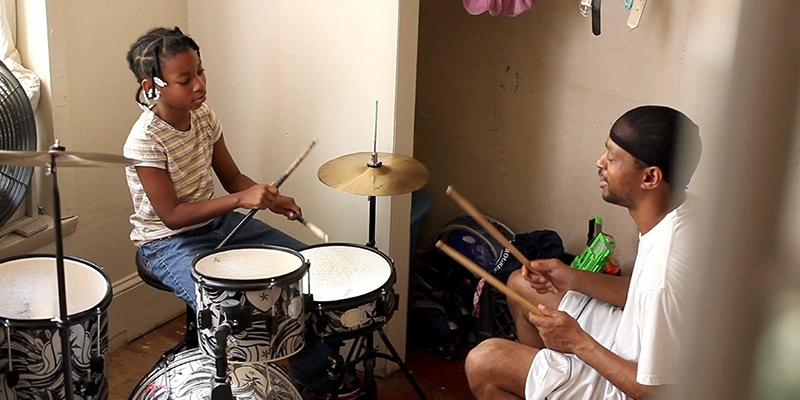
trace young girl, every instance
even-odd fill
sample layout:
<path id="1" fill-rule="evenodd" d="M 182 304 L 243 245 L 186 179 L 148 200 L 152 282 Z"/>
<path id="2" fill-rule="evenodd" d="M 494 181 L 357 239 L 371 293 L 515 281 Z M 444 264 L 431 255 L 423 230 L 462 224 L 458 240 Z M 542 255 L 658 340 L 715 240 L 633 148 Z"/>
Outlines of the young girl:
<path id="1" fill-rule="evenodd" d="M 172 29 L 158 28 L 149 31 L 132 44 L 126 59 L 139 84 L 135 99 L 144 110 L 131 129 L 124 147 L 124 156 L 141 161 L 126 168 L 126 176 L 134 207 L 130 220 L 133 226 L 131 237 L 152 273 L 179 297 L 195 309 L 195 283 L 191 276 L 192 264 L 195 256 L 218 246 L 245 217 L 235 209 L 267 209 L 292 219 L 301 214 L 301 209 L 291 197 L 283 196 L 274 185 L 257 183 L 240 172 L 225 144 L 222 128 L 213 110 L 206 103 L 206 79 L 198 44 L 176 28 Z M 307 340 L 304 350 L 290 358 L 290 375 L 313 392 L 327 386 L 326 366 L 329 349 L 318 341 Z M 297 250 L 306 247 L 303 243 L 257 219 L 251 219 L 241 226 L 240 231 L 226 244 L 269 244 Z M 229 195 L 215 196 L 212 170 Z"/>

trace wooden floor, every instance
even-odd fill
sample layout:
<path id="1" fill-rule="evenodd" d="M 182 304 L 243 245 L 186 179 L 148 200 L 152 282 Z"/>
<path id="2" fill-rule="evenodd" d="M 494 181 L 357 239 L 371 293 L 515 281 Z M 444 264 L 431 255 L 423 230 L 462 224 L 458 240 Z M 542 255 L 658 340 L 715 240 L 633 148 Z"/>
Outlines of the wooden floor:
<path id="1" fill-rule="evenodd" d="M 172 347 L 181 340 L 184 334 L 183 327 L 185 319 L 181 316 L 142 337 L 119 349 L 110 355 L 109 370 L 109 385 L 110 391 L 109 400 L 123 400 L 128 398 L 139 382 L 153 367 L 163 352 Z M 454 360 L 445 360 L 439 355 L 413 345 L 408 345 L 405 362 L 412 375 L 428 399 L 435 400 L 461 400 L 473 398 L 468 388 L 464 372 L 463 354 Z M 400 371 L 386 378 L 376 378 L 378 398 L 384 400 L 406 400 L 418 398 L 410 383 Z"/>

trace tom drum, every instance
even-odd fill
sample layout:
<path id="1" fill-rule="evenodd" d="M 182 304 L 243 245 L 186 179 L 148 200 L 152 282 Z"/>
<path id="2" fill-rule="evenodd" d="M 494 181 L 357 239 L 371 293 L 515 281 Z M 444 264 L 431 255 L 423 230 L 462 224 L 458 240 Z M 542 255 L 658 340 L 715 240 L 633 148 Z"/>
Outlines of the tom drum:
<path id="1" fill-rule="evenodd" d="M 313 308 L 310 312 L 315 332 L 324 340 L 343 340 L 357 337 L 375 330 L 389 321 L 397 306 L 396 297 L 393 287 L 396 280 L 396 273 L 391 259 L 383 253 L 370 247 L 346 243 L 321 243 L 299 251 L 309 262 L 309 272 L 303 287 L 312 297 Z"/>
<path id="2" fill-rule="evenodd" d="M 246 321 L 245 326 L 241 331 L 230 336 L 228 345 L 228 360 L 232 362 L 262 363 L 286 358 L 300 351 L 304 344 L 305 319 L 303 297 L 300 286 L 302 278 L 308 270 L 308 265 L 302 255 L 295 251 L 280 246 L 233 246 L 214 250 L 198 255 L 193 262 L 192 276 L 197 283 L 198 330 L 199 348 L 208 356 L 213 357 L 216 346 L 215 331 L 223 320 L 221 305 L 232 300 L 240 304 L 242 308 L 241 321 Z"/>

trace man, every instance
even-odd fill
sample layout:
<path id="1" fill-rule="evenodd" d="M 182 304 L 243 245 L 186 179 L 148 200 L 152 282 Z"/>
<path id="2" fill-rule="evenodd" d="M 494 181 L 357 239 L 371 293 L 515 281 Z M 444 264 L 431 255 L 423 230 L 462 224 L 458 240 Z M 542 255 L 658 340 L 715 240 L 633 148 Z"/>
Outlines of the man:
<path id="1" fill-rule="evenodd" d="M 641 106 L 626 112 L 613 125 L 604 151 L 597 160 L 600 187 L 605 201 L 627 208 L 639 232 L 638 253 L 631 276 L 611 276 L 574 269 L 555 259 L 536 260 L 510 275 L 508 286 L 540 309 L 543 316 L 529 312 L 517 303 L 508 302 L 515 321 L 519 342 L 493 338 L 480 343 L 466 358 L 466 372 L 473 394 L 480 399 L 644 399 L 658 396 L 678 379 L 678 351 L 687 333 L 688 290 L 693 260 L 693 200 L 687 197 L 685 188 L 698 163 L 701 145 L 697 126 L 682 113 L 665 106 Z M 532 272 L 540 272 L 546 279 Z"/>

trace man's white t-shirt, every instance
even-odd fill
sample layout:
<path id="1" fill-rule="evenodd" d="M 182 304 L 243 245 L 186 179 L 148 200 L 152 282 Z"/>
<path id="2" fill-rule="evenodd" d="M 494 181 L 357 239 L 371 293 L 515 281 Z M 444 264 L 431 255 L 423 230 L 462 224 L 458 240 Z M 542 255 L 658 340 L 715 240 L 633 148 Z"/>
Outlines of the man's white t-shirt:
<path id="1" fill-rule="evenodd" d="M 686 317 L 689 313 L 689 282 L 696 256 L 694 200 L 688 198 L 683 204 L 669 213 L 650 231 L 640 236 L 638 249 L 624 310 L 572 291 L 565 294 L 558 308 L 573 316 L 598 342 L 623 358 L 638 363 L 636 382 L 645 385 L 678 384 L 678 353 L 686 339 L 688 330 Z M 629 399 L 626 395 L 600 374 L 573 354 L 566 354 L 543 348 L 536 355 L 529 371 L 526 383 L 526 399 Z"/>

